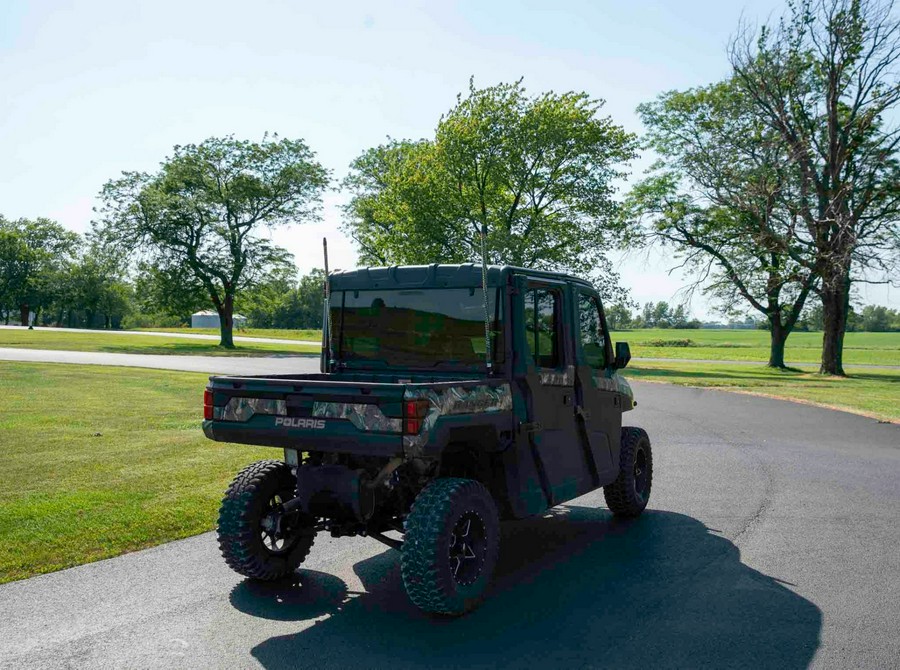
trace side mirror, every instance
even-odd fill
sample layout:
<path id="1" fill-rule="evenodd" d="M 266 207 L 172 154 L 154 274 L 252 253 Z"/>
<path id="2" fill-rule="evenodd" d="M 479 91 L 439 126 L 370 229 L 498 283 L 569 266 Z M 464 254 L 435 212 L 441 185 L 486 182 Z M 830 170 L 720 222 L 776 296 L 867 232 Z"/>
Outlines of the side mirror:
<path id="1" fill-rule="evenodd" d="M 615 356 L 613 364 L 613 369 L 622 369 L 626 367 L 631 358 L 630 348 L 628 342 L 616 342 L 615 347 Z"/>

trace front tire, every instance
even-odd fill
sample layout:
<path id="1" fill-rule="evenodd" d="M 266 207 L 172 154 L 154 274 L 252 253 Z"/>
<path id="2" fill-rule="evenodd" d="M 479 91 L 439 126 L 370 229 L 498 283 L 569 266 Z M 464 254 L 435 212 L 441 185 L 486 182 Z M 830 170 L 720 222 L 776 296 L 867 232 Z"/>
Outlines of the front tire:
<path id="1" fill-rule="evenodd" d="M 280 461 L 266 460 L 251 464 L 239 473 L 228 488 L 220 508 L 217 530 L 220 550 L 228 566 L 240 574 L 254 579 L 268 581 L 279 579 L 293 572 L 307 556 L 313 543 L 315 534 L 311 519 L 301 514 L 279 515 L 279 506 L 294 497 L 296 481 L 288 465 Z"/>
<path id="2" fill-rule="evenodd" d="M 645 509 L 649 499 L 652 483 L 652 452 L 648 435 L 643 429 L 635 427 L 622 427 L 619 466 L 619 475 L 616 481 L 604 488 L 604 495 L 607 505 L 614 515 L 625 518 L 633 518 L 639 516 Z"/>
<path id="3" fill-rule="evenodd" d="M 441 478 L 432 482 L 418 494 L 405 525 L 405 538 L 401 559 L 401 573 L 405 589 L 411 601 L 425 612 L 452 615 L 461 615 L 475 608 L 480 602 L 493 574 L 499 554 L 499 516 L 492 496 L 482 484 L 474 480 L 459 478 Z"/>

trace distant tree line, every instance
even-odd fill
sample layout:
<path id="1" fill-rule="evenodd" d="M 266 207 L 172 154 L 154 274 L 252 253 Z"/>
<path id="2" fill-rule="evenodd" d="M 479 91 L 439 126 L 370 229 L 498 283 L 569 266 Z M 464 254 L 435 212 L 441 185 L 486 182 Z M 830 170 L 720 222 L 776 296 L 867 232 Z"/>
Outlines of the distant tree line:
<path id="1" fill-rule="evenodd" d="M 606 315 L 610 330 L 620 330 L 646 328 L 677 329 L 695 329 L 701 327 L 701 322 L 688 314 L 684 305 L 670 306 L 668 302 L 661 301 L 659 302 L 647 302 L 640 311 L 633 314 L 630 308 L 622 304 L 614 304 L 606 308 Z"/>
<path id="2" fill-rule="evenodd" d="M 859 310 L 851 306 L 848 311 L 848 319 L 847 328 L 848 332 L 900 332 L 900 310 L 891 309 L 881 305 L 865 305 Z M 802 315 L 797 324 L 796 330 L 807 331 L 822 331 L 824 327 L 824 311 L 821 305 L 815 305 Z"/>
<path id="3" fill-rule="evenodd" d="M 610 330 L 623 330 L 647 328 L 674 329 L 698 329 L 704 327 L 735 327 L 768 330 L 770 326 L 769 320 L 745 316 L 742 320 L 730 319 L 726 322 L 712 322 L 705 324 L 689 315 L 683 305 L 671 306 L 665 301 L 645 303 L 641 309 L 633 312 L 629 306 L 621 304 L 613 304 L 606 307 L 607 322 Z M 900 311 L 879 305 L 866 305 L 858 310 L 851 305 L 849 311 L 847 331 L 852 332 L 900 332 Z M 799 317 L 794 329 L 798 331 L 824 331 L 824 311 L 822 305 L 816 304 L 807 308 Z"/>
<path id="4" fill-rule="evenodd" d="M 27 325 L 33 322 L 68 326 L 118 328 L 126 315 L 133 309 L 134 287 L 126 278 L 119 258 L 109 255 L 77 234 L 46 218 L 9 220 L 0 215 L 0 317 L 6 325 L 12 320 Z"/>
<path id="5" fill-rule="evenodd" d="M 202 288 L 192 283 L 190 276 L 164 272 L 152 265 L 140 265 L 132 274 L 121 255 L 113 253 L 90 236 L 81 236 L 45 218 L 9 220 L 0 215 L 0 323 L 11 324 L 113 329 L 188 325 L 192 313 L 208 307 L 209 301 Z M 290 263 L 273 275 L 237 293 L 235 299 L 236 310 L 247 316 L 250 327 L 304 329 L 321 327 L 324 272 L 317 269 L 297 281 L 295 267 Z"/>

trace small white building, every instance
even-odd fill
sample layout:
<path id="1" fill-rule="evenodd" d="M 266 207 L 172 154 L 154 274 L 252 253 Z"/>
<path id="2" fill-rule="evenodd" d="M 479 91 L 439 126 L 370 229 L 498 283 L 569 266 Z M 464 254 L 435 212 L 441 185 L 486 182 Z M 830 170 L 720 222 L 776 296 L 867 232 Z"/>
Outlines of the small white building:
<path id="1" fill-rule="evenodd" d="M 220 320 L 217 312 L 208 310 L 202 310 L 191 315 L 191 328 L 220 328 Z M 247 318 L 242 315 L 235 313 L 233 319 L 234 329 L 240 329 L 245 328 L 247 324 Z"/>

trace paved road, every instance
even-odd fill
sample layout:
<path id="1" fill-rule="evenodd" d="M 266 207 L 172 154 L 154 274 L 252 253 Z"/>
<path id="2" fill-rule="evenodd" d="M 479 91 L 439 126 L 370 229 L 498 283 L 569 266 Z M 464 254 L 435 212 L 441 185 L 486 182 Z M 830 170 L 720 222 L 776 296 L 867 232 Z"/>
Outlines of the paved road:
<path id="1" fill-rule="evenodd" d="M 42 326 L 36 329 L 39 333 L 43 331 L 73 333 L 91 333 L 107 335 L 134 335 L 203 340 L 210 340 L 219 341 L 221 337 L 217 335 L 194 333 L 184 333 L 141 331 L 81 329 L 46 327 Z M 320 346 L 322 341 L 314 341 L 304 340 L 255 337 L 236 335 L 233 339 L 237 342 L 244 342 L 290 344 L 294 345 L 298 344 Z M 29 330 L 25 326 L 0 325 L 0 329 Z"/>
<path id="2" fill-rule="evenodd" d="M 195 356 L 131 354 L 9 348 L 0 348 L 0 360 L 121 366 L 241 375 L 284 374 L 319 371 L 319 355 L 282 355 L 257 357 Z"/>
<path id="3" fill-rule="evenodd" d="M 613 522 L 598 493 L 585 496 L 543 517 L 508 525 L 504 530 L 501 564 L 489 600 L 476 613 L 459 620 L 431 620 L 404 599 L 398 568 L 398 553 L 371 540 L 318 538 L 311 557 L 292 583 L 262 586 L 243 581 L 222 565 L 212 534 L 0 587 L 0 668 L 124 667 L 209 668 L 605 667 L 890 668 L 900 666 L 900 428 L 853 415 L 762 398 L 705 390 L 635 383 L 640 406 L 627 418 L 649 429 L 655 448 L 654 490 L 649 511 L 634 524 Z"/>

